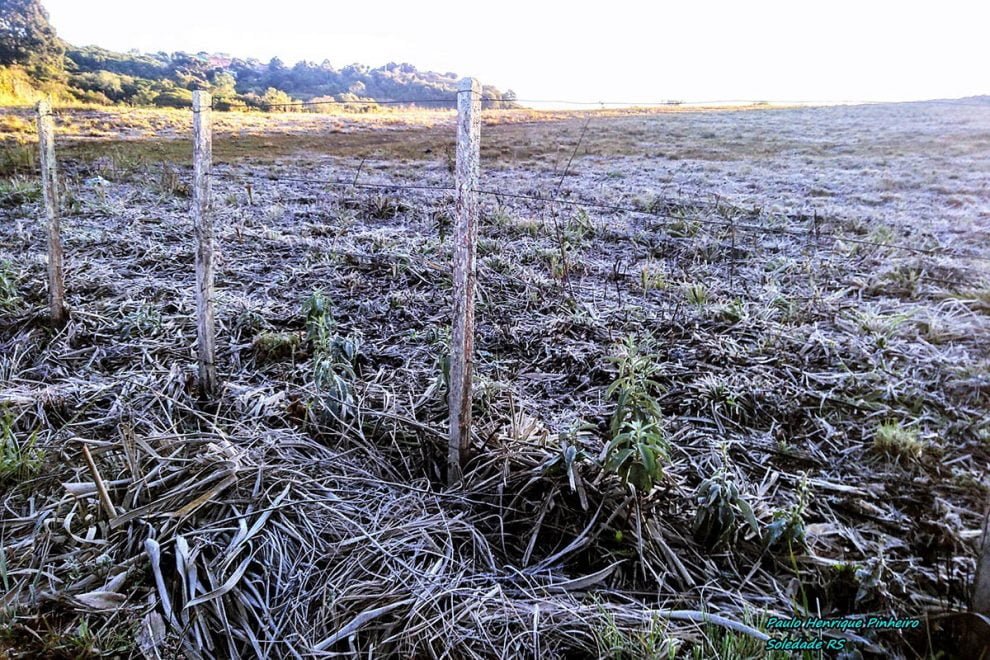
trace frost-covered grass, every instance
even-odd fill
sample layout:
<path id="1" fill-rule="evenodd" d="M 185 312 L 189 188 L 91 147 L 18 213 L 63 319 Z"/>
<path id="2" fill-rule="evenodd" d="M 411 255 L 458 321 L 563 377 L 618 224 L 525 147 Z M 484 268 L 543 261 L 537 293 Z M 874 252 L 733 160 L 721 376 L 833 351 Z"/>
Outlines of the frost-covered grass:
<path id="1" fill-rule="evenodd" d="M 245 578 L 217 599 L 262 607 L 244 584 L 266 584 L 265 597 L 286 605 L 277 633 L 248 627 L 273 647 L 325 639 L 360 613 L 398 604 L 355 635 L 352 650 L 429 654 L 440 641 L 534 654 L 655 651 L 748 656 L 760 642 L 638 617 L 645 607 L 709 612 L 752 623 L 806 609 L 825 616 L 884 610 L 906 617 L 965 605 L 987 490 L 990 325 L 987 262 L 987 190 L 989 118 L 970 105 L 910 105 L 882 107 L 594 115 L 582 140 L 583 118 L 566 114 L 484 126 L 483 187 L 635 209 L 615 211 L 483 196 L 478 253 L 476 452 L 465 495 L 441 493 L 453 198 L 444 192 L 326 187 L 324 180 L 450 186 L 451 124 L 391 127 L 359 119 L 337 134 L 331 117 L 249 118 L 250 131 L 220 124 L 216 135 L 217 321 L 223 396 L 217 413 L 203 414 L 191 395 L 195 333 L 187 139 L 78 141 L 61 144 L 70 325 L 58 334 L 44 327 L 44 239 L 36 194 L 0 210 L 0 260 L 7 274 L 0 320 L 0 395 L 13 416 L 12 438 L 35 438 L 44 464 L 33 481 L 3 494 L 10 575 L 37 575 L 45 590 L 73 597 L 105 583 L 65 558 L 111 552 L 114 562 L 140 568 L 125 586 L 131 619 L 155 591 L 138 544 L 119 531 L 105 532 L 112 545 L 44 545 L 29 534 L 90 533 L 58 507 L 99 507 L 94 497 L 67 498 L 62 484 L 90 479 L 67 435 L 92 440 L 118 506 L 157 502 L 130 474 L 126 438 L 153 445 L 169 466 L 221 465 L 208 448 L 228 443 L 245 457 L 233 498 L 207 497 L 199 518 L 174 520 L 158 538 L 164 548 L 183 533 L 205 562 L 234 530 L 224 505 L 244 512 L 248 497 L 282 492 L 268 480 L 283 470 L 297 489 L 327 482 L 378 538 L 408 541 L 432 568 L 410 571 L 341 523 L 303 521 L 304 538 L 320 541 L 317 555 L 279 535 L 299 522 L 275 505 L 260 549 L 286 561 L 245 564 Z M 658 487 L 636 499 L 595 462 L 609 441 L 615 349 L 629 336 L 647 337 L 666 454 Z M 300 304 L 317 290 L 326 294 L 335 336 L 361 338 L 343 385 L 357 412 L 339 423 L 320 415 L 313 389 L 316 354 Z M 692 536 L 699 487 L 715 475 L 732 482 L 757 523 L 721 530 L 714 552 Z M 544 591 L 540 612 L 490 609 L 492 584 L 520 588 L 543 573 L 524 573 L 544 561 L 558 582 L 611 571 L 588 590 Z M 452 566 L 420 541 L 443 536 L 432 520 L 466 525 L 495 557 L 469 552 Z M 348 464 L 324 457 L 331 451 L 368 463 L 393 504 L 368 512 Z M 345 571 L 327 581 L 316 570 L 360 550 L 375 579 Z M 50 607 L 16 581 L 20 627 Z M 413 502 L 430 513 L 413 526 L 384 516 Z M 912 640 L 893 632 L 877 637 L 881 650 L 905 652 Z M 449 600 L 406 591 L 425 583 L 454 588 Z M 201 496 L 178 481 L 170 510 Z M 105 634 L 121 622 L 94 612 L 91 628 Z M 768 546 L 793 522 L 793 547 Z M 255 622 L 234 607 L 225 610 L 238 626 Z M 43 507 L 57 524 L 27 524 Z M 424 611 L 453 627 L 420 626 Z M 136 519 L 126 529 L 139 541 L 148 525 Z M 171 459 L 179 437 L 190 453 Z M 239 639 L 218 634 L 218 650 Z M 189 606 L 206 617 L 213 605 Z"/>

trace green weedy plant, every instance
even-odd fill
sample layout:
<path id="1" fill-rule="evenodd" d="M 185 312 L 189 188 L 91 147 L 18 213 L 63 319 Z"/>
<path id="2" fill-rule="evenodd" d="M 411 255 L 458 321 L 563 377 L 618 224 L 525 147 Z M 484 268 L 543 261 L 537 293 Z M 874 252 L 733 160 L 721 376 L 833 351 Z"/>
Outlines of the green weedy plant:
<path id="1" fill-rule="evenodd" d="M 857 606 L 873 597 L 889 598 L 890 595 L 887 588 L 887 584 L 891 574 L 890 569 L 881 550 L 877 557 L 871 558 L 856 568 L 854 576 L 858 586 L 854 602 Z"/>
<path id="2" fill-rule="evenodd" d="M 605 468 L 617 474 L 625 481 L 641 492 L 649 492 L 655 483 L 664 476 L 661 461 L 667 458 L 669 449 L 661 428 L 657 422 L 645 422 L 641 420 L 624 421 L 621 432 L 612 439 L 606 450 L 607 458 Z"/>
<path id="3" fill-rule="evenodd" d="M 162 330 L 162 319 L 160 310 L 152 305 L 144 303 L 138 303 L 135 309 L 124 316 L 121 320 L 119 327 L 121 334 L 126 337 L 140 337 L 153 335 Z"/>
<path id="4" fill-rule="evenodd" d="M 642 493 L 648 492 L 663 476 L 663 463 L 669 455 L 669 445 L 662 426 L 662 411 L 655 395 L 662 389 L 655 377 L 660 369 L 650 355 L 649 341 L 641 343 L 629 336 L 621 345 L 617 356 L 609 359 L 616 365 L 618 372 L 617 379 L 607 388 L 607 396 L 616 398 L 616 408 L 611 419 L 610 430 L 612 438 L 604 450 L 605 469 L 616 474 L 626 482 Z"/>
<path id="5" fill-rule="evenodd" d="M 799 487 L 797 501 L 786 509 L 778 511 L 773 515 L 773 520 L 768 527 L 765 539 L 767 548 L 779 545 L 785 545 L 789 548 L 803 545 L 805 541 L 805 529 L 804 516 L 810 497 L 810 485 L 807 474 L 803 474 Z"/>
<path id="6" fill-rule="evenodd" d="M 15 310 L 19 305 L 21 301 L 18 291 L 18 281 L 11 265 L 7 260 L 0 263 L 0 311 L 10 312 Z"/>
<path id="7" fill-rule="evenodd" d="M 580 499 L 583 508 L 587 509 L 587 497 L 583 481 L 578 468 L 580 463 L 593 460 L 593 458 L 575 444 L 582 432 L 589 430 L 590 426 L 582 424 L 569 433 L 561 433 L 559 437 L 561 449 L 543 464 L 542 470 L 546 472 L 561 471 L 566 474 L 571 492 L 577 494 Z"/>
<path id="8" fill-rule="evenodd" d="M 354 336 L 340 336 L 336 330 L 336 323 L 332 316 L 329 301 L 321 291 L 316 291 L 304 302 L 303 309 L 306 316 L 307 341 L 313 356 L 313 380 L 317 390 L 324 394 L 321 398 L 322 405 L 334 417 L 341 419 L 353 413 L 357 409 L 352 384 L 356 377 L 354 366 L 360 351 L 360 339 Z"/>
<path id="9" fill-rule="evenodd" d="M 712 476 L 701 483 L 696 491 L 695 500 L 697 507 L 693 527 L 694 539 L 708 549 L 712 549 L 728 539 L 736 527 L 739 514 L 759 537 L 759 525 L 752 508 L 742 495 L 731 474 L 723 465 Z"/>
<path id="10" fill-rule="evenodd" d="M 508 209 L 499 204 L 491 211 L 486 220 L 492 225 L 500 228 L 509 226 L 512 222 L 512 217 Z"/>
<path id="11" fill-rule="evenodd" d="M 10 411 L 5 409 L 3 415 L 0 419 L 0 482 L 17 479 L 25 479 L 37 475 L 41 470 L 45 457 L 45 451 L 36 447 L 37 433 L 32 433 L 25 442 L 19 442 L 14 431 L 14 416 Z"/>

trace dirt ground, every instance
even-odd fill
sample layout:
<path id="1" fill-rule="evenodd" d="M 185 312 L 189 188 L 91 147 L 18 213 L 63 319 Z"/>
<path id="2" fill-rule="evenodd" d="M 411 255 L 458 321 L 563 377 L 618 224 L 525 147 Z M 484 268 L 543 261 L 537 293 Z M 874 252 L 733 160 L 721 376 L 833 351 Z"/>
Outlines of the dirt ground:
<path id="1" fill-rule="evenodd" d="M 841 637 L 866 657 L 966 656 L 983 630 L 965 616 L 990 484 L 990 101 L 971 100 L 888 105 L 715 111 L 486 114 L 483 128 L 474 455 L 461 489 L 444 489 L 445 361 L 450 322 L 453 118 L 448 112 L 376 117 L 217 115 L 213 191 L 219 253 L 216 304 L 222 398 L 205 404 L 195 397 L 194 239 L 189 215 L 190 145 L 181 113 L 138 112 L 138 124 L 115 112 L 63 110 L 60 161 L 70 323 L 61 331 L 47 327 L 41 202 L 27 156 L 10 156 L 11 176 L 0 190 L 0 404 L 3 408 L 3 637 L 12 656 L 43 652 L 66 657 L 172 649 L 214 657 L 332 651 L 445 657 L 606 656 L 763 657 L 768 617 L 872 615 L 923 619 L 920 631 L 858 631 Z M 617 402 L 611 386 L 634 355 L 644 356 L 665 450 L 655 486 L 633 495 L 605 459 Z M 116 507 L 116 518 L 101 510 L 80 444 L 90 445 Z M 715 543 L 696 532 L 707 506 L 730 520 Z M 325 354 L 313 334 L 313 293 L 325 295 Z M 701 494 L 712 480 L 741 494 L 720 510 Z M 30 136 L 10 112 L 7 149 Z"/>

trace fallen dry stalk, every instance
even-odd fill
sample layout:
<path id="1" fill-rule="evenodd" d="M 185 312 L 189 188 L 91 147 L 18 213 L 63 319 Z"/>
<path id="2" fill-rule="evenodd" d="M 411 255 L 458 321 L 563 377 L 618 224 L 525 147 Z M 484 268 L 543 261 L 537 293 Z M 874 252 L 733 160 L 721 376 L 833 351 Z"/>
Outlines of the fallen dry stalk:
<path id="1" fill-rule="evenodd" d="M 81 445 L 81 451 L 90 472 L 93 478 L 96 490 L 99 496 L 99 500 L 110 521 L 117 517 L 117 513 L 108 491 L 98 470 L 87 445 L 83 442 Z"/>

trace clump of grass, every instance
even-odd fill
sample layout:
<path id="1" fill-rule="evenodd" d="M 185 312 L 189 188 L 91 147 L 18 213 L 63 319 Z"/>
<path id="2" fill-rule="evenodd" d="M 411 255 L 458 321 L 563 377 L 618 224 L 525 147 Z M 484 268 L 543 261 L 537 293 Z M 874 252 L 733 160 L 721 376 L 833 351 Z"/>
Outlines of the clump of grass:
<path id="1" fill-rule="evenodd" d="M 0 264 L 0 310 L 7 312 L 13 311 L 19 307 L 21 299 L 18 293 L 18 279 L 9 261 L 2 261 Z"/>
<path id="2" fill-rule="evenodd" d="M 0 118 L 0 133 L 5 133 L 17 135 L 22 134 L 32 134 L 35 130 L 34 122 L 18 115 L 8 114 Z"/>
<path id="3" fill-rule="evenodd" d="M 503 253 L 503 245 L 497 238 L 479 237 L 476 246 L 476 251 L 478 258 L 483 258 L 491 255 Z"/>
<path id="4" fill-rule="evenodd" d="M 808 652 L 801 654 L 785 651 L 767 650 L 765 642 L 752 636 L 732 631 L 722 627 L 708 624 L 704 628 L 701 642 L 690 647 L 687 655 L 681 656 L 695 660 L 707 660 L 711 658 L 717 658 L 721 660 L 751 660 L 757 658 L 765 660 L 793 660 L 793 658 L 808 658 L 817 657 Z M 761 621 L 755 622 L 755 627 L 762 628 L 765 624 L 761 617 Z"/>
<path id="5" fill-rule="evenodd" d="M 888 315 L 869 308 L 853 311 L 853 318 L 863 332 L 873 337 L 878 348 L 885 348 L 896 335 L 902 326 L 912 317 L 911 313 L 894 314 Z"/>
<path id="6" fill-rule="evenodd" d="M 570 272 L 574 272 L 574 262 L 572 255 L 577 251 L 571 246 L 565 243 L 562 249 L 558 248 L 542 248 L 538 250 L 538 254 L 544 262 L 548 272 L 549 276 L 556 280 L 561 281 L 565 280 Z"/>
<path id="7" fill-rule="evenodd" d="M 766 310 L 768 318 L 778 318 L 780 323 L 785 324 L 797 324 L 801 322 L 802 318 L 802 309 L 798 301 L 790 297 L 783 293 L 777 295 L 773 295 Z"/>
<path id="8" fill-rule="evenodd" d="M 0 207 L 15 207 L 23 204 L 40 201 L 42 195 L 42 191 L 41 187 L 37 181 L 20 177 L 13 177 L 8 179 L 0 181 Z"/>
<path id="9" fill-rule="evenodd" d="M 892 243 L 895 237 L 893 230 L 889 226 L 883 225 L 877 225 L 870 233 L 867 238 L 869 241 L 883 245 L 886 245 Z"/>
<path id="10" fill-rule="evenodd" d="M 975 311 L 981 312 L 985 314 L 990 314 L 990 287 L 985 287 L 981 288 L 975 288 L 966 290 L 960 293 L 954 294 L 948 297 L 960 300 Z"/>
<path id="11" fill-rule="evenodd" d="M 667 206 L 665 200 L 659 195 L 651 193 L 636 196 L 632 201 L 632 206 L 638 211 L 646 213 L 658 213 L 664 210 Z"/>
<path id="12" fill-rule="evenodd" d="M 451 235 L 454 226 L 452 212 L 446 207 L 440 207 L 427 212 L 428 218 L 438 237 L 440 243 L 443 243 L 447 237 Z"/>
<path id="13" fill-rule="evenodd" d="M 482 264 L 493 272 L 499 273 L 503 275 L 514 275 L 517 271 L 517 265 L 514 261 L 502 254 L 493 254 L 483 259 Z"/>
<path id="14" fill-rule="evenodd" d="M 512 217 L 508 210 L 500 205 L 492 210 L 490 214 L 487 215 L 486 221 L 495 227 L 506 227 L 512 225 Z"/>
<path id="15" fill-rule="evenodd" d="M 6 177 L 33 172 L 36 168 L 36 156 L 35 151 L 37 147 L 31 144 L 5 144 L 0 151 L 0 177 Z"/>
<path id="16" fill-rule="evenodd" d="M 687 299 L 691 304 L 701 307 L 705 305 L 709 300 L 709 295 L 708 290 L 703 283 L 689 283 L 684 285 L 684 292 Z"/>
<path id="17" fill-rule="evenodd" d="M 729 302 L 718 306 L 716 312 L 719 318 L 726 322 L 733 324 L 738 323 L 747 317 L 747 310 L 745 305 L 741 299 L 735 298 Z"/>
<path id="18" fill-rule="evenodd" d="M 640 285 L 644 293 L 653 290 L 664 289 L 667 285 L 664 266 L 660 263 L 651 258 L 640 267 Z"/>
<path id="19" fill-rule="evenodd" d="M 698 220 L 689 217 L 687 209 L 679 206 L 675 206 L 670 209 L 669 216 L 662 226 L 672 237 L 683 238 L 695 237 L 700 233 L 702 226 Z"/>
<path id="20" fill-rule="evenodd" d="M 673 660 L 681 646 L 682 641 L 667 635 L 667 622 L 658 617 L 652 618 L 648 624 L 638 631 L 623 630 L 617 623 L 613 614 L 604 607 L 600 607 L 601 619 L 595 634 L 599 657 L 604 657 L 627 660 L 646 658 L 656 659 L 667 658 Z"/>
<path id="21" fill-rule="evenodd" d="M 679 238 L 689 238 L 697 236 L 701 229 L 701 223 L 685 218 L 675 218 L 666 226 L 671 236 Z"/>
<path id="22" fill-rule="evenodd" d="M 871 293 L 887 293 L 895 295 L 912 296 L 917 295 L 925 273 L 922 267 L 917 264 L 895 264 L 878 276 L 875 284 L 869 288 Z"/>
<path id="23" fill-rule="evenodd" d="M 36 446 L 37 435 L 33 433 L 24 441 L 19 440 L 15 431 L 15 420 L 13 414 L 6 408 L 0 419 L 0 482 L 28 479 L 37 475 L 41 470 L 45 457 L 45 452 Z"/>
<path id="24" fill-rule="evenodd" d="M 924 452 L 924 443 L 919 439 L 917 430 L 906 428 L 899 422 L 884 422 L 878 426 L 875 432 L 873 448 L 875 452 L 896 458 L 919 459 Z"/>
<path id="25" fill-rule="evenodd" d="M 408 205 L 400 199 L 396 197 L 382 193 L 378 193 L 368 198 L 365 208 L 368 215 L 374 219 L 384 220 L 391 219 L 404 212 L 409 210 Z"/>
<path id="26" fill-rule="evenodd" d="M 253 349 L 259 360 L 266 362 L 277 361 L 294 356 L 302 344 L 300 334 L 289 332 L 278 332 L 264 331 L 257 335 L 252 342 Z"/>
<path id="27" fill-rule="evenodd" d="M 701 376 L 689 385 L 690 389 L 697 394 L 699 402 L 706 408 L 716 411 L 734 411 L 741 406 L 742 393 L 736 391 L 725 376 L 715 373 L 708 373 Z"/>
<path id="28" fill-rule="evenodd" d="M 157 188 L 162 194 L 180 197 L 188 197 L 192 194 L 189 186 L 182 181 L 177 168 L 171 164 L 163 162 L 160 168 L 157 184 Z"/>
<path id="29" fill-rule="evenodd" d="M 94 165 L 97 175 L 109 181 L 118 182 L 123 181 L 132 175 L 144 170 L 148 164 L 149 154 L 142 152 L 115 146 L 105 155 L 94 160 Z"/>
<path id="30" fill-rule="evenodd" d="M 92 625 L 88 617 L 83 617 L 77 624 L 66 628 L 50 628 L 37 642 L 45 657 L 95 658 L 100 657 L 129 657 L 135 654 L 136 624 L 114 625 Z"/>
<path id="31" fill-rule="evenodd" d="M 133 311 L 125 315 L 120 325 L 120 330 L 123 336 L 130 337 L 152 336 L 162 329 L 162 317 L 159 309 L 149 304 L 140 303 Z"/>
<path id="32" fill-rule="evenodd" d="M 587 211 L 583 209 L 579 209 L 569 220 L 563 228 L 563 238 L 565 242 L 574 245 L 578 244 L 595 235 L 597 230 L 592 220 Z"/>
<path id="33" fill-rule="evenodd" d="M 517 232 L 526 236 L 533 237 L 538 236 L 543 229 L 543 223 L 538 219 L 530 217 L 518 218 L 513 222 L 513 226 Z"/>

